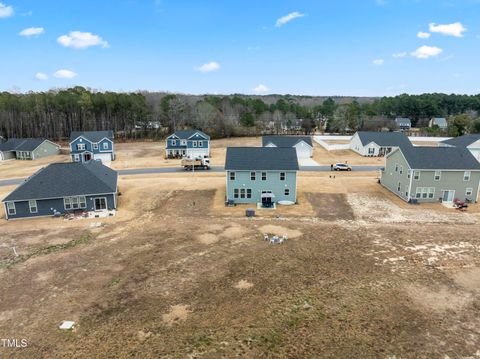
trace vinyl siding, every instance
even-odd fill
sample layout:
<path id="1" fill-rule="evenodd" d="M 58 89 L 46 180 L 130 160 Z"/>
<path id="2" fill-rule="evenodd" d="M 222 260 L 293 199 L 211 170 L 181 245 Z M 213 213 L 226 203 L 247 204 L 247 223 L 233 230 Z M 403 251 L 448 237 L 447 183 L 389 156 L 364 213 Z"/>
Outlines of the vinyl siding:
<path id="1" fill-rule="evenodd" d="M 79 138 L 70 143 L 70 147 L 72 155 L 73 154 L 80 154 L 84 152 L 90 152 L 94 154 L 103 153 L 114 153 L 114 146 L 112 141 L 107 139 L 104 139 L 98 143 L 98 149 L 94 149 L 92 143 L 82 137 L 79 137 Z M 78 144 L 85 144 L 85 150 L 78 150 L 77 147 Z M 108 146 L 107 150 L 106 148 L 104 150 L 103 145 L 105 142 Z M 115 155 L 112 155 L 112 160 L 114 156 Z"/>
<path id="2" fill-rule="evenodd" d="M 409 188 L 408 187 L 410 183 L 408 176 L 410 169 L 405 159 L 399 150 L 398 150 L 387 156 L 385 168 L 381 176 L 381 184 L 394 193 L 406 201 L 408 201 L 408 198 L 405 192 L 405 187 Z M 401 175 L 400 173 L 400 168 L 404 167 Z M 400 181 L 400 191 L 398 191 L 398 184 Z M 395 169 L 396 165 L 398 165 L 398 169 L 396 172 Z"/>
<path id="3" fill-rule="evenodd" d="M 261 191 L 271 191 L 275 196 L 274 201 L 276 202 L 284 200 L 289 201 L 296 202 L 296 182 L 297 180 L 295 171 L 267 171 L 267 181 L 261 181 L 261 175 L 262 171 L 254 171 L 256 174 L 256 181 L 251 180 L 251 171 L 234 171 L 236 175 L 235 180 L 230 180 L 229 170 L 227 172 L 227 188 L 226 192 L 227 200 L 232 200 L 236 203 L 257 203 L 261 202 Z M 234 191 L 235 187 L 239 189 L 243 188 L 252 190 L 252 198 L 250 199 L 234 198 Z M 284 181 L 280 181 L 280 172 L 286 172 L 286 177 Z M 291 193 L 287 196 L 283 193 L 287 187 Z"/>
<path id="4" fill-rule="evenodd" d="M 33 151 L 33 159 L 37 159 L 40 158 L 54 155 L 58 155 L 60 152 L 60 146 L 59 146 L 47 141 L 45 141 L 38 147 Z"/>
<path id="5" fill-rule="evenodd" d="M 54 210 L 55 210 L 63 214 L 67 212 L 64 207 L 64 202 L 63 198 L 53 199 L 37 200 L 38 213 L 30 213 L 29 201 L 15 201 L 16 215 L 8 215 L 6 204 L 7 203 L 3 203 L 4 210 L 9 219 L 27 218 L 45 216 L 53 216 Z M 86 196 L 86 202 L 87 208 L 82 210 L 90 211 L 94 209 L 94 203 L 93 199 L 97 197 L 107 197 L 107 205 L 109 209 L 115 209 L 115 201 L 114 197 L 117 195 L 111 194 L 106 195 L 100 195 Z"/>

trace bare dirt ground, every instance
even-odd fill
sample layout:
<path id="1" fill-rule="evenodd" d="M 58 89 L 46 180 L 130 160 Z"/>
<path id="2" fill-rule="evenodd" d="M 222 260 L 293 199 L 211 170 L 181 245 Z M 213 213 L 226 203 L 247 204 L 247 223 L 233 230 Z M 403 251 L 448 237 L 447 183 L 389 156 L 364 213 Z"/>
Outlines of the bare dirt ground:
<path id="1" fill-rule="evenodd" d="M 50 156 L 31 161 L 23 160 L 13 160 L 0 161 L 0 180 L 4 179 L 15 178 L 21 178 L 29 176 L 51 163 L 58 162 L 70 162 L 70 157 L 66 153 L 61 155 Z"/>
<path id="2" fill-rule="evenodd" d="M 224 208 L 224 178 L 222 174 L 204 173 L 195 175 L 173 174 L 158 176 L 131 176 L 120 180 L 119 213 L 115 218 L 66 221 L 50 218 L 22 221 L 0 221 L 0 338 L 27 339 L 28 347 L 19 349 L 0 348 L 0 356 L 11 358 L 230 358 L 235 357 L 264 358 L 457 358 L 478 357 L 480 338 L 480 240 L 478 212 L 457 213 L 435 204 L 430 206 L 408 206 L 385 192 L 375 181 L 375 174 L 342 174 L 333 179 L 328 175 L 302 174 L 299 179 L 299 205 L 283 207 L 277 211 L 257 212 L 257 218 L 244 218 L 245 207 Z M 263 235 L 281 235 L 288 233 L 289 241 L 280 245 L 271 245 L 263 240 Z M 76 321 L 75 330 L 66 332 L 57 329 L 62 320 Z M 1 197 L 12 188 L 0 188 Z"/>
<path id="3" fill-rule="evenodd" d="M 353 165 L 376 165 L 380 166 L 384 165 L 385 158 L 381 157 L 365 157 L 358 154 L 351 150 L 342 150 L 328 151 L 313 140 L 314 148 L 313 159 L 321 165 L 328 165 L 338 163 L 347 163 Z"/>

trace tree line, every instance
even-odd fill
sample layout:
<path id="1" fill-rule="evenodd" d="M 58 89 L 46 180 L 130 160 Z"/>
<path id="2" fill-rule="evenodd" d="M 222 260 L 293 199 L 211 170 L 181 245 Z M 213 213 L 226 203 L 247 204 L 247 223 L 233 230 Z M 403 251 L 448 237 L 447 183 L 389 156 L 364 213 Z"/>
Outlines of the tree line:
<path id="1" fill-rule="evenodd" d="M 320 97 L 284 95 L 252 96 L 238 94 L 225 96 L 215 95 L 192 95 L 146 92 L 122 93 L 96 91 L 77 86 L 73 88 L 21 94 L 5 92 L 0 93 L 0 135 L 7 137 L 44 137 L 56 140 L 67 138 L 71 131 L 88 130 L 113 130 L 117 137 L 132 138 L 162 138 L 174 130 L 191 127 L 203 130 L 215 138 L 264 134 L 297 133 L 308 134 L 315 130 L 342 133 L 360 130 L 372 130 L 393 129 L 393 118 L 398 117 L 409 117 L 414 126 L 422 128 L 430 134 L 441 134 L 439 128 L 428 128 L 428 120 L 433 117 L 444 117 L 449 120 L 449 135 L 480 132 L 480 95 L 431 94 L 413 95 L 405 94 L 393 97 L 373 98 Z"/>

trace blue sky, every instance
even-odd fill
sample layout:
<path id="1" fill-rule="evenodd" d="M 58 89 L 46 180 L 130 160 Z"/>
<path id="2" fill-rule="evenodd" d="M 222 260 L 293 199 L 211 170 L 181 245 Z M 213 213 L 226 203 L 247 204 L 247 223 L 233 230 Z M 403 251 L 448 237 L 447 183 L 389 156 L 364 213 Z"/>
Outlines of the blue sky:
<path id="1" fill-rule="evenodd" d="M 0 90 L 35 91 L 79 85 L 102 90 L 129 91 L 143 90 L 191 93 L 235 93 L 379 96 L 406 93 L 438 92 L 480 94 L 480 0 L 221 0 L 90 0 L 74 1 L 40 0 L 0 0 Z"/>

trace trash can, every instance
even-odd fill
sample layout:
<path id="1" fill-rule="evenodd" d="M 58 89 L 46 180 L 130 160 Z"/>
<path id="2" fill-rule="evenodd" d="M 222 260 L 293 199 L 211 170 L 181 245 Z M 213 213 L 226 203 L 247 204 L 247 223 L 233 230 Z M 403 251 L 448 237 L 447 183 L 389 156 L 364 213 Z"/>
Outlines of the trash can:
<path id="1" fill-rule="evenodd" d="M 255 215 L 255 210 L 253 209 L 246 209 L 246 217 L 254 217 Z"/>

